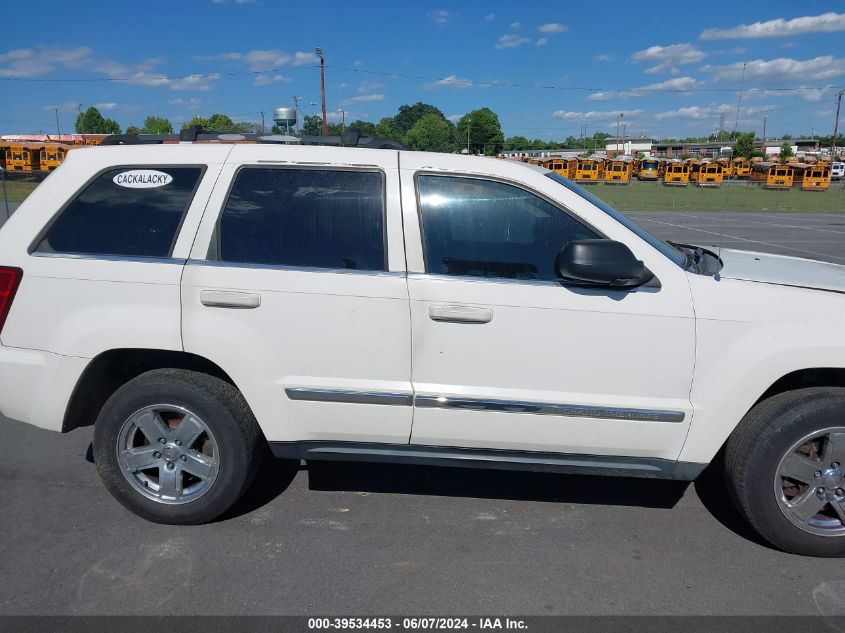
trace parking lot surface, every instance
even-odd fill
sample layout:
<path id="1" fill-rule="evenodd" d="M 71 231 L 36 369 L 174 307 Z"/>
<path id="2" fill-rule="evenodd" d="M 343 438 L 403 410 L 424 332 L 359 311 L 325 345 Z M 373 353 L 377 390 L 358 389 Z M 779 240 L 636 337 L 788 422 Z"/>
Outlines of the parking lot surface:
<path id="1" fill-rule="evenodd" d="M 845 574 L 841 560 L 814 559 L 778 553 L 759 541 L 736 516 L 712 471 L 693 484 L 661 481 L 417 467 L 341 464 L 312 464 L 291 469 L 278 462 L 266 465 L 256 485 L 232 513 L 210 525 L 191 527 L 160 526 L 144 522 L 119 506 L 100 483 L 90 456 L 91 428 L 83 428 L 61 436 L 0 417 L 0 614 L 369 614 L 794 614 L 845 615 Z M 629 213 L 660 237 L 714 246 L 725 233 L 723 245 L 844 262 L 845 218 L 833 215 L 703 214 Z"/>

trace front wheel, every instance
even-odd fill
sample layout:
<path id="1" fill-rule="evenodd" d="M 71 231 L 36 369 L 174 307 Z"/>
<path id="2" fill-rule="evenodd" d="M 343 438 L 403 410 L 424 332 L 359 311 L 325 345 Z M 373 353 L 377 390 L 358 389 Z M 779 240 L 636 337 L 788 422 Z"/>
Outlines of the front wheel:
<path id="1" fill-rule="evenodd" d="M 784 551 L 812 556 L 845 557 L 845 388 L 810 388 L 780 394 L 764 401 L 748 413 L 728 442 L 725 455 L 726 474 L 731 494 L 739 510 L 756 530 L 768 541 Z"/>
<path id="2" fill-rule="evenodd" d="M 147 372 L 123 385 L 106 402 L 95 424 L 94 453 L 99 473 L 107 488 L 118 501 L 133 512 L 151 521 L 172 524 L 196 524 L 213 520 L 231 507 L 250 484 L 258 466 L 261 436 L 258 426 L 242 397 L 232 385 L 214 377 L 192 371 L 166 369 Z"/>

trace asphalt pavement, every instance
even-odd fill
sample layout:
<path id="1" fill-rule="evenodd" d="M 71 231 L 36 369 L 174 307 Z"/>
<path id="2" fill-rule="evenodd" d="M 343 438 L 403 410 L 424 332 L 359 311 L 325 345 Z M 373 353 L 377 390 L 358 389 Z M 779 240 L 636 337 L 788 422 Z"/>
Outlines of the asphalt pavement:
<path id="1" fill-rule="evenodd" d="M 227 516 L 213 524 L 195 527 L 158 526 L 135 517 L 113 500 L 100 483 L 90 454 L 91 428 L 82 428 L 62 436 L 0 417 L 0 614 L 297 614 L 534 614 L 629 615 L 652 614 L 786 614 L 845 615 L 845 570 L 841 560 L 816 559 L 780 553 L 760 542 L 733 511 L 713 470 L 692 484 L 664 481 L 420 467 L 316 463 L 292 468 L 269 461 L 249 495 Z M 715 246 L 724 232 L 726 245 L 841 261 L 845 258 L 845 219 L 838 216 L 796 216 L 695 214 L 630 213 L 661 237 Z"/>

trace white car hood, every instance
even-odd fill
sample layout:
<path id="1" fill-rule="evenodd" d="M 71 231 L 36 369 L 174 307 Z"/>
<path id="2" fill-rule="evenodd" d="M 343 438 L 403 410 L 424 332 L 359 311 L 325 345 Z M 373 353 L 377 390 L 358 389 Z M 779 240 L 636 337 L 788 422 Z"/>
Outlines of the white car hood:
<path id="1" fill-rule="evenodd" d="M 724 265 L 718 276 L 725 278 L 841 292 L 845 293 L 845 265 L 841 265 L 806 259 L 765 253 L 727 249 L 722 249 L 720 255 Z"/>

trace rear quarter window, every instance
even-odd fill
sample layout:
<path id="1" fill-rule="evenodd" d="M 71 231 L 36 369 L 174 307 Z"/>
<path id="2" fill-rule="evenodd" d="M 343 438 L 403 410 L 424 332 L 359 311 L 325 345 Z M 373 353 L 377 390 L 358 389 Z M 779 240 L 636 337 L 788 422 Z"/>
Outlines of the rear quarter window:
<path id="1" fill-rule="evenodd" d="M 101 173 L 66 205 L 38 243 L 34 252 L 165 258 L 170 256 L 183 219 L 200 181 L 204 168 L 199 166 L 169 167 L 144 166 L 115 168 Z"/>

